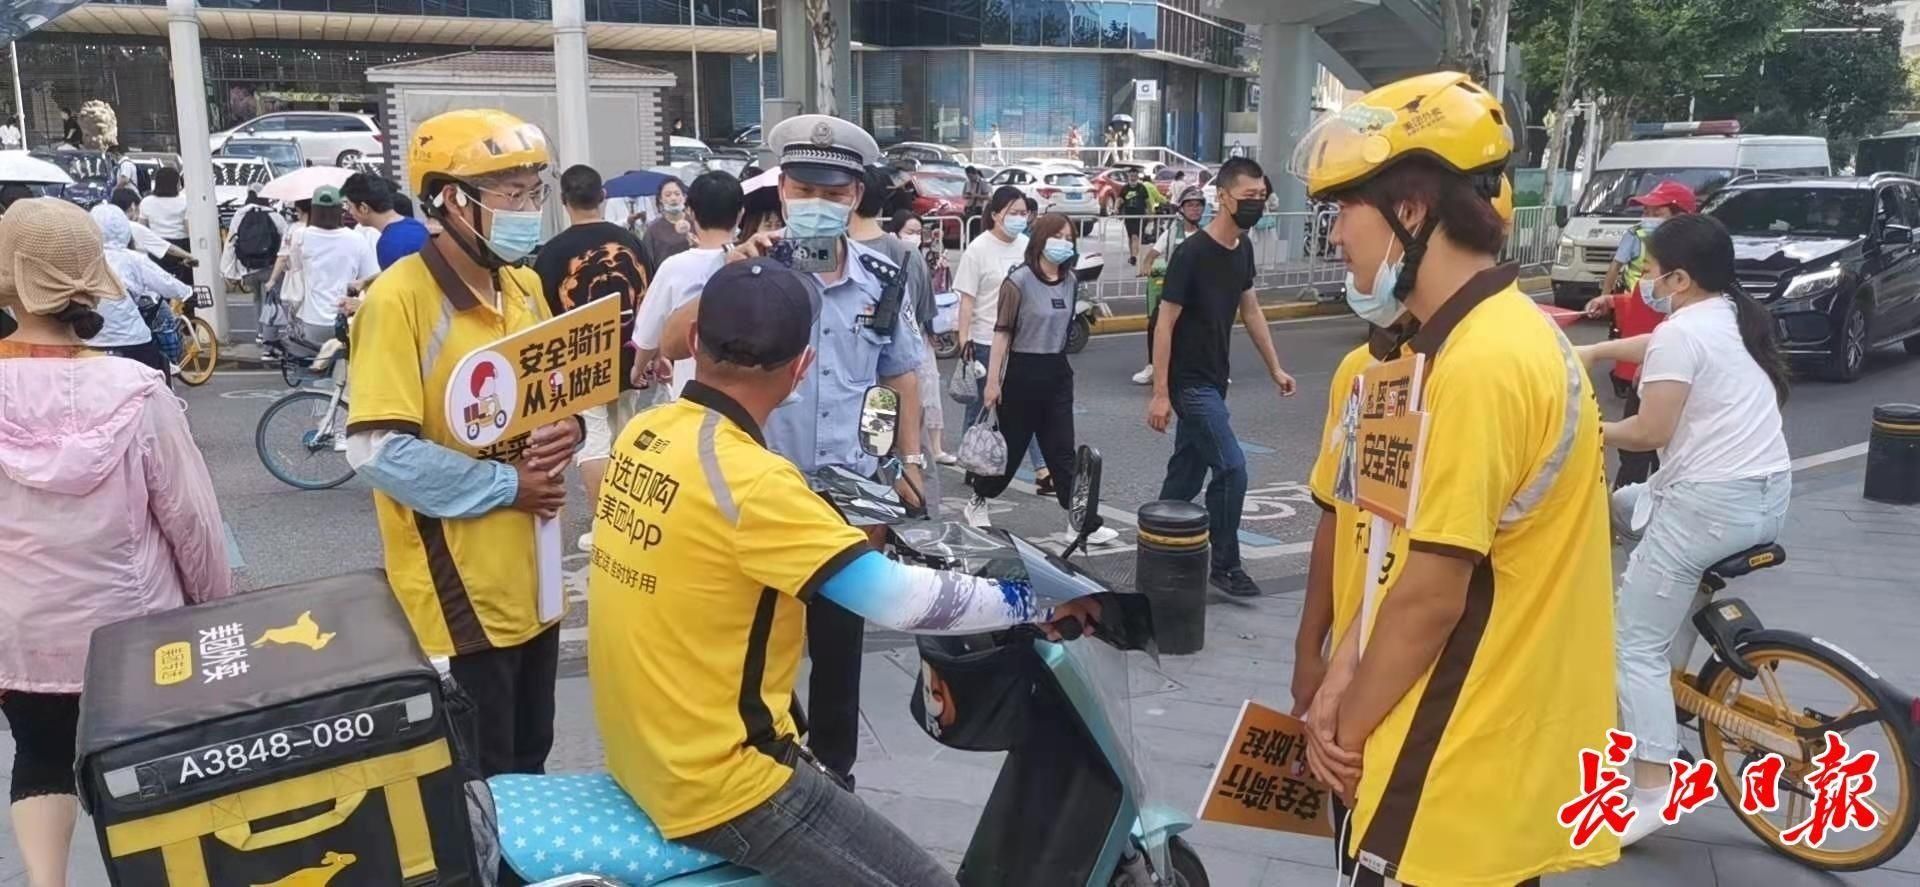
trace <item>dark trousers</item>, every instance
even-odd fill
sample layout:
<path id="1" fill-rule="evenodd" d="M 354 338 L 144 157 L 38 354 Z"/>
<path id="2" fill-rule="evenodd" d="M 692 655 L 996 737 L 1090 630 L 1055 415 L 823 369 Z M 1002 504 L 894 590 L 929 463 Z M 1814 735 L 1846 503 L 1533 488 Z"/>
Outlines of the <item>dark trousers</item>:
<path id="1" fill-rule="evenodd" d="M 1010 352 L 1002 383 L 1002 399 L 996 413 L 1009 456 L 1005 474 L 997 476 L 973 476 L 971 485 L 978 496 L 991 499 L 1000 496 L 1010 484 L 1019 465 L 1018 457 L 1036 440 L 1053 480 L 1054 493 L 1063 509 L 1068 508 L 1074 480 L 1072 470 L 1075 436 L 1073 420 L 1073 374 L 1065 354 L 1033 354 Z"/>
<path id="2" fill-rule="evenodd" d="M 450 657 L 450 674 L 472 700 L 478 729 L 478 755 L 483 777 L 509 773 L 541 774 L 552 746 L 560 630 L 557 623 L 521 645 Z"/>
<path id="3" fill-rule="evenodd" d="M 853 785 L 852 769 L 857 759 L 860 713 L 860 687 L 865 623 L 862 617 L 818 595 L 806 607 L 807 645 L 811 666 L 807 704 L 809 722 L 807 745 L 815 757 L 848 784 Z"/>
<path id="4" fill-rule="evenodd" d="M 37 796 L 76 794 L 74 767 L 80 694 L 55 694 L 5 690 L 0 695 L 0 711 L 7 723 L 15 748 L 10 777 L 9 802 L 14 803 Z"/>
<path id="5" fill-rule="evenodd" d="M 1639 451 L 1619 450 L 1619 467 L 1616 472 L 1613 488 L 1617 489 L 1632 484 L 1645 482 L 1659 466 L 1657 451 Z M 1623 419 L 1637 415 L 1641 403 L 1636 388 L 1628 385 L 1624 398 Z"/>
<path id="6" fill-rule="evenodd" d="M 1224 389 L 1204 385 L 1172 389 L 1170 399 L 1177 418 L 1174 453 L 1170 457 L 1158 499 L 1192 501 L 1205 487 L 1205 506 L 1209 514 L 1212 571 L 1219 572 L 1240 568 L 1241 560 L 1238 536 L 1248 479 L 1245 456 L 1232 429 Z"/>
<path id="7" fill-rule="evenodd" d="M 169 256 L 161 259 L 157 264 L 181 282 L 190 287 L 194 285 L 193 271 L 184 260 Z M 171 245 L 185 251 L 191 252 L 191 243 L 189 239 L 167 239 Z"/>
<path id="8" fill-rule="evenodd" d="M 169 362 L 157 343 L 150 339 L 148 342 L 129 346 L 118 346 L 105 349 L 111 355 L 133 360 L 158 371 L 170 388 L 173 380 Z"/>

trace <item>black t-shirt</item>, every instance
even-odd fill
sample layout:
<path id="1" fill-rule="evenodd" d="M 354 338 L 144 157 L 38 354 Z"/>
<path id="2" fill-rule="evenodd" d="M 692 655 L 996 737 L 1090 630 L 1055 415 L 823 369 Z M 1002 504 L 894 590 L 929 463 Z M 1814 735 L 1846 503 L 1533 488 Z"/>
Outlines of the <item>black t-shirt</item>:
<path id="1" fill-rule="evenodd" d="M 534 266 L 541 279 L 546 302 L 555 316 L 607 295 L 618 295 L 621 299 L 621 389 L 628 389 L 634 355 L 630 342 L 636 309 L 649 283 L 647 256 L 641 243 L 624 227 L 608 222 L 572 225 L 541 247 Z"/>
<path id="2" fill-rule="evenodd" d="M 1161 300 L 1182 307 L 1173 331 L 1168 371 L 1170 389 L 1210 385 L 1224 390 L 1228 385 L 1230 332 L 1238 315 L 1242 293 L 1253 287 L 1254 259 L 1249 240 L 1243 236 L 1236 247 L 1228 250 L 1204 230 L 1184 239 L 1169 259 Z"/>
<path id="3" fill-rule="evenodd" d="M 1137 182 L 1125 187 L 1122 192 L 1121 207 L 1124 214 L 1137 215 L 1146 213 L 1150 199 L 1147 190 L 1147 185 L 1142 182 Z"/>

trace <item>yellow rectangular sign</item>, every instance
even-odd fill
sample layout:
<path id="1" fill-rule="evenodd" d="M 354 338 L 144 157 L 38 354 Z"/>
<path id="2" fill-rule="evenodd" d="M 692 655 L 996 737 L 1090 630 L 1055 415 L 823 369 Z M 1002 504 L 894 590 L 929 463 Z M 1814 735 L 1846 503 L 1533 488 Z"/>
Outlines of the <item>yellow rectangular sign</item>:
<path id="1" fill-rule="evenodd" d="M 445 406 L 447 421 L 457 439 L 475 451 L 484 450 L 501 440 L 512 440 L 539 427 L 615 400 L 620 386 L 620 298 L 616 295 L 604 297 L 476 350 L 463 359 L 448 381 Z"/>
<path id="2" fill-rule="evenodd" d="M 1314 780 L 1307 769 L 1305 725 L 1297 719 L 1248 700 L 1243 707 L 1214 772 L 1197 815 L 1201 819 L 1319 837 L 1332 837 L 1327 787 Z"/>

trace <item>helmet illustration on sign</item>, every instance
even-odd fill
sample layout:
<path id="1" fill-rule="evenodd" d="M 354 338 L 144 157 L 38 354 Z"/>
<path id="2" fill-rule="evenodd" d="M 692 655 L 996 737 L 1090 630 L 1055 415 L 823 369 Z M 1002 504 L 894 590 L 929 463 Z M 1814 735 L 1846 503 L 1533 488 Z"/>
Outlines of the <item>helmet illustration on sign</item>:
<path id="1" fill-rule="evenodd" d="M 459 371 L 466 373 L 464 385 L 458 381 L 449 387 L 449 399 L 457 401 L 449 413 L 463 442 L 477 448 L 489 445 L 499 438 L 507 424 L 510 410 L 514 407 L 515 376 L 509 364 L 497 353 L 487 351 L 476 355 L 463 364 Z"/>

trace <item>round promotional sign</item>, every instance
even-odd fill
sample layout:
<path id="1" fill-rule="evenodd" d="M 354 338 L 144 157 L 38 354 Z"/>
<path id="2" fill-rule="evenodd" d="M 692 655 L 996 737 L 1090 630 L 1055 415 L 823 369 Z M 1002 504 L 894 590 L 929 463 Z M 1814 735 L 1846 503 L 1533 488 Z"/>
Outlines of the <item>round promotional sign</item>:
<path id="1" fill-rule="evenodd" d="M 514 411 L 518 381 L 514 366 L 497 352 L 487 350 L 472 354 L 455 370 L 447 385 L 447 421 L 454 435 L 467 446 L 477 449 L 489 446 L 501 437 Z"/>

